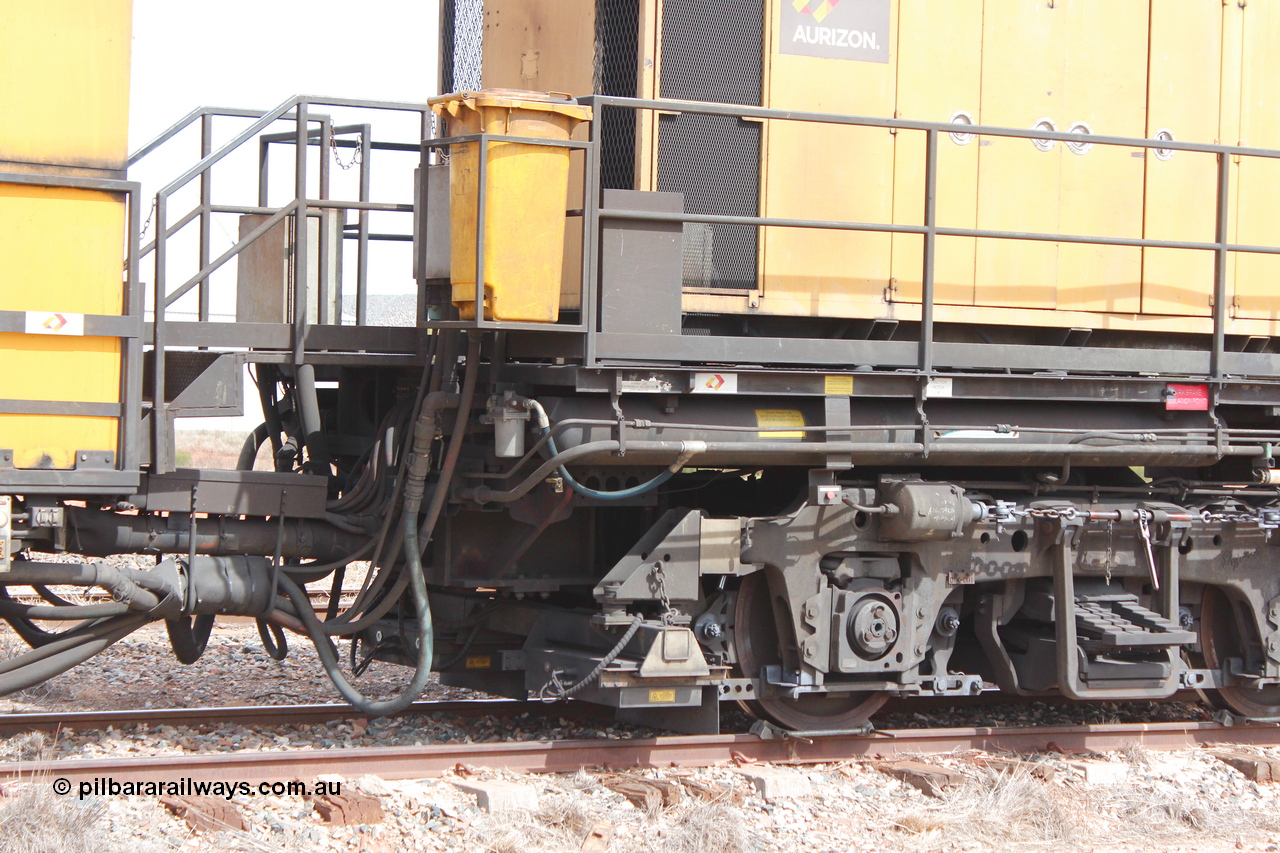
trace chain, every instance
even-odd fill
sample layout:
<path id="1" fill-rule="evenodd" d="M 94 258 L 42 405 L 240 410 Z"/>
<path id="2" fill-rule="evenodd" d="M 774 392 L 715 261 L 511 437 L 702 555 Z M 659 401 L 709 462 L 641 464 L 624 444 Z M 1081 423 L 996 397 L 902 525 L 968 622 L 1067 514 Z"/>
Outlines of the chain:
<path id="1" fill-rule="evenodd" d="M 1033 507 L 1022 510 L 1015 509 L 1010 513 L 1015 516 L 1020 515 L 1024 517 L 1054 519 L 1076 519 L 1080 512 L 1073 507 Z"/>
<path id="2" fill-rule="evenodd" d="M 665 576 L 662 563 L 658 562 L 654 564 L 653 574 L 656 587 L 656 593 L 664 611 L 661 618 L 664 625 L 669 626 L 674 625 L 677 613 L 672 606 L 666 589 Z"/>
<path id="3" fill-rule="evenodd" d="M 351 160 L 347 163 L 343 162 L 339 155 L 338 150 L 339 149 L 337 136 L 331 136 L 329 143 L 333 160 L 337 166 L 345 171 L 349 170 L 362 162 L 362 149 L 358 146 L 355 147 Z"/>
<path id="4" fill-rule="evenodd" d="M 143 243 L 152 224 L 153 219 L 157 209 L 158 201 L 158 197 L 153 199 L 151 207 L 147 217 L 140 230 L 139 235 L 139 242 Z"/>
<path id="5" fill-rule="evenodd" d="M 1105 563 L 1105 582 L 1107 586 L 1110 586 L 1112 578 L 1112 568 L 1114 564 L 1115 553 L 1114 542 L 1114 522 L 1109 521 L 1107 524 L 1107 553 Z"/>

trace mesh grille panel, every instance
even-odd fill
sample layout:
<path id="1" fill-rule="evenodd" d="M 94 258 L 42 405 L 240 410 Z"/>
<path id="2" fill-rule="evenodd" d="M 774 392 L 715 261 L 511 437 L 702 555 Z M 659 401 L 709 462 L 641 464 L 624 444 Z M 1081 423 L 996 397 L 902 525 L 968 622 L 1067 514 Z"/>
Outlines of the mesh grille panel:
<path id="1" fill-rule="evenodd" d="M 763 3 L 759 0 L 663 0 L 660 97 L 754 106 L 761 104 L 763 36 Z M 683 114 L 659 119 L 658 190 L 684 193 L 686 213 L 756 216 L 759 212 L 761 125 L 732 118 Z M 684 286 L 750 289 L 757 286 L 758 229 L 754 226 L 687 224 L 684 239 Z"/>
<path id="2" fill-rule="evenodd" d="M 757 216 L 759 188 L 760 125 L 728 117 L 686 114 L 660 117 L 658 190 L 684 193 L 687 213 L 745 216 Z M 749 289 L 757 287 L 757 227 L 749 225 L 707 224 L 685 224 L 684 247 L 684 286 L 689 287 L 711 287 Z"/>
<path id="3" fill-rule="evenodd" d="M 445 12 L 443 24 L 445 32 L 445 71 L 444 92 L 450 92 L 481 89 L 483 13 L 483 0 L 445 0 Z"/>
<path id="4" fill-rule="evenodd" d="M 454 91 L 453 84 L 455 17 L 454 0 L 442 0 L 440 35 L 441 46 L 440 93 L 450 93 Z"/>
<path id="5" fill-rule="evenodd" d="M 761 102 L 763 38 L 763 0 L 663 0 L 661 97 L 758 106 Z"/>
<path id="6" fill-rule="evenodd" d="M 634 98 L 637 94 L 639 0 L 597 0 L 596 15 L 596 60 L 594 89 L 597 94 Z M 602 149 L 602 187 L 610 189 L 633 189 L 635 184 L 635 110 L 605 107 L 599 115 Z"/>

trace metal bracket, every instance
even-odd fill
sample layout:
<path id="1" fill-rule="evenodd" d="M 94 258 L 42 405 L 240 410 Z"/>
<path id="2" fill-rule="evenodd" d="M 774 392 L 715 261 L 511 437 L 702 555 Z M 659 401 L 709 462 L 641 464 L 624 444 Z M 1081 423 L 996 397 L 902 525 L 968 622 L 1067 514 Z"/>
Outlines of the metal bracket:
<path id="1" fill-rule="evenodd" d="M 11 543 L 12 525 L 12 496 L 0 496 L 0 572 L 6 572 L 10 570 L 12 557 Z"/>
<path id="2" fill-rule="evenodd" d="M 814 731 L 793 731 L 782 729 L 766 721 L 756 721 L 748 731 L 762 740 L 796 740 L 810 745 L 817 739 L 836 737 L 867 736 L 875 732 L 874 727 L 869 723 L 857 728 Z"/>

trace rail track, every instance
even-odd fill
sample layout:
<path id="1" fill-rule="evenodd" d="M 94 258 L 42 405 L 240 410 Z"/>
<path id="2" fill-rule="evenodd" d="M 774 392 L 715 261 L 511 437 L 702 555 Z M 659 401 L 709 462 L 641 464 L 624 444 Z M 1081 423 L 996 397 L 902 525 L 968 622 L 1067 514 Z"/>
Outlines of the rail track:
<path id="1" fill-rule="evenodd" d="M 147 726 L 234 725 L 323 725 L 334 721 L 371 718 L 345 704 L 321 704 L 97 711 L 0 714 L 0 737 L 29 732 L 85 731 L 142 724 Z M 554 704 L 506 699 L 466 699 L 417 702 L 391 717 L 418 715 L 443 714 L 472 718 L 487 717 L 509 718 L 525 714 L 537 716 L 571 716 L 582 719 L 608 719 L 609 709 L 580 702 Z"/>
<path id="2" fill-rule="evenodd" d="M 730 761 L 805 764 L 874 758 L 887 759 L 970 750 L 1017 753 L 1045 751 L 1086 754 L 1120 749 L 1134 743 L 1153 750 L 1170 750 L 1217 744 L 1240 746 L 1280 746 L 1280 726 L 1255 724 L 1228 726 L 1214 722 L 1193 722 L 1035 727 L 907 729 L 810 737 L 791 736 L 761 737 L 753 734 L 517 742 L 173 755 L 169 756 L 0 763 L 0 780 L 63 777 L 73 783 L 105 776 L 117 781 L 165 782 L 186 779 L 269 782 L 313 778 L 319 774 L 376 775 L 386 779 L 424 778 L 441 775 L 461 764 L 527 773 L 574 772 L 583 767 L 614 768 L 702 767 Z"/>

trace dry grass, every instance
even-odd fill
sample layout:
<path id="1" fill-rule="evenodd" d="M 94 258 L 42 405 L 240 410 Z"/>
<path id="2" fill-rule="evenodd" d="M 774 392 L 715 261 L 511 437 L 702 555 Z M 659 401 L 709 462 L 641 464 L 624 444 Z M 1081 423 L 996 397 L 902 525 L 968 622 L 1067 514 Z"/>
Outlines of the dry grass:
<path id="1" fill-rule="evenodd" d="M 745 853 L 752 848 L 750 836 L 744 816 L 739 809 L 723 804 L 706 804 L 699 803 L 680 806 L 668 813 L 665 828 L 652 827 L 645 835 L 642 850 L 666 853 Z"/>
<path id="2" fill-rule="evenodd" d="M 687 801 L 682 805 L 660 810 L 651 817 L 632 811 L 609 843 L 610 853 L 745 853 L 754 849 L 744 816 L 739 809 L 724 804 Z M 579 850 L 592 829 L 601 824 L 617 820 L 616 812 L 612 817 L 590 807 L 587 791 L 598 786 L 589 774 L 582 772 L 569 781 L 570 791 L 563 793 L 544 794 L 538 812 L 514 811 L 491 815 L 480 827 L 480 849 L 486 853 L 568 853 Z"/>
<path id="3" fill-rule="evenodd" d="M 1233 842 L 1242 837 L 1274 837 L 1280 830 L 1280 815 L 1249 809 L 1190 791 L 1178 791 L 1130 783 L 1099 787 L 1086 791 L 1074 786 L 1041 782 L 1021 768 L 999 772 L 984 769 L 956 789 L 946 792 L 936 805 L 908 810 L 894 817 L 889 825 L 905 834 L 899 838 L 904 849 L 919 850 L 970 848 L 1035 851 L 1088 849 L 1102 839 L 1115 844 L 1132 844 L 1144 849 L 1154 844 Z M 1135 767 L 1149 768 L 1153 761 L 1144 749 L 1134 746 L 1124 750 L 1125 759 Z"/>
<path id="4" fill-rule="evenodd" d="M 562 853 L 578 849 L 596 821 L 580 797 L 572 795 L 552 795 L 543 795 L 541 806 L 536 812 L 520 810 L 503 812 L 492 815 L 480 829 L 480 839 L 484 853 Z"/>
<path id="5" fill-rule="evenodd" d="M 48 783 L 26 785 L 14 795 L 0 799 L 0 848 L 9 853 L 108 853 L 119 848 L 106 844 L 102 825 L 103 807 L 100 802 L 82 802 L 73 797 L 59 797 L 53 793 Z"/>
<path id="6" fill-rule="evenodd" d="M 1265 834 L 1273 836 L 1280 831 L 1280 815 L 1256 809 L 1243 809 L 1238 805 L 1190 792 L 1146 789 L 1138 786 L 1110 786 L 1094 798 L 1093 807 L 1115 817 L 1115 835 L 1154 840 L 1174 840 L 1191 836 L 1206 839 L 1234 839 L 1239 836 Z"/>
<path id="7" fill-rule="evenodd" d="M 1028 849 L 1058 847 L 1071 840 L 1075 830 L 1074 823 L 1053 789 L 1036 780 L 1025 768 L 1015 768 L 1004 771 L 982 770 L 956 789 L 945 792 L 937 805 L 909 810 L 896 817 L 891 825 L 912 835 L 910 847 L 917 849 L 970 844 L 983 845 L 999 842 L 1005 847 L 1017 845 Z"/>
<path id="8" fill-rule="evenodd" d="M 175 436 L 175 453 L 177 464 L 182 467 L 217 469 L 234 469 L 247 434 L 233 431 L 209 430 L 177 430 Z M 268 449 L 260 451 L 258 460 L 254 467 L 258 470 L 270 470 L 270 450 L 267 444 Z"/>

